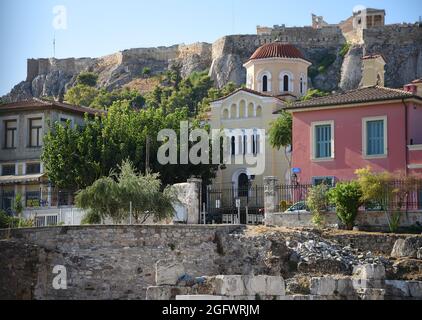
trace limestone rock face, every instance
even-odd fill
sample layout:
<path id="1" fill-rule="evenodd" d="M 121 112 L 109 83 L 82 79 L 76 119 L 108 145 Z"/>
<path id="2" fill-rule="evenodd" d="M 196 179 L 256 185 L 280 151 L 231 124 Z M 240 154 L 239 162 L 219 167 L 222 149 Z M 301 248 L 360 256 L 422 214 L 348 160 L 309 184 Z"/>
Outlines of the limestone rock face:
<path id="1" fill-rule="evenodd" d="M 156 263 L 156 286 L 167 285 L 176 285 L 180 277 L 185 273 L 184 265 L 175 261 L 161 260 Z"/>
<path id="2" fill-rule="evenodd" d="M 10 93 L 1 99 L 7 102 L 21 100 L 25 98 L 47 95 L 58 97 L 73 85 L 76 77 L 82 71 L 92 71 L 99 75 L 98 85 L 109 90 L 123 86 L 140 77 L 144 67 L 150 68 L 153 75 L 166 71 L 173 63 L 181 64 L 181 74 L 185 77 L 196 71 L 210 70 L 210 75 L 219 89 L 231 81 L 239 85 L 246 83 L 246 71 L 243 66 L 257 48 L 266 43 L 279 39 L 291 43 L 301 50 L 307 59 L 313 63 L 314 68 L 319 69 L 323 60 L 330 55 L 335 56 L 334 62 L 318 71 L 313 77 L 309 77 L 309 87 L 327 91 L 357 89 L 361 79 L 362 66 L 361 59 L 363 55 L 376 53 L 384 55 L 386 62 L 385 86 L 399 88 L 417 78 L 422 78 L 422 28 L 412 25 L 393 25 L 365 30 L 359 43 L 355 43 L 343 58 L 340 52 L 346 42 L 345 36 L 338 30 L 315 30 L 311 28 L 287 28 L 278 35 L 234 35 L 221 38 L 213 43 L 197 43 L 189 45 L 176 45 L 168 47 L 128 49 L 108 56 L 97 58 L 43 59 L 28 59 L 28 73 L 26 81 L 15 86 Z"/>

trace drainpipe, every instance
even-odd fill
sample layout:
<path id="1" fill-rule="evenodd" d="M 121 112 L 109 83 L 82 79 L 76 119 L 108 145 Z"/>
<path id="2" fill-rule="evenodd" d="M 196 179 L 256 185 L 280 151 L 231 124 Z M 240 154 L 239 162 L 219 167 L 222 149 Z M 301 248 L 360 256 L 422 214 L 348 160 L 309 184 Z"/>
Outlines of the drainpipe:
<path id="1" fill-rule="evenodd" d="M 408 176 L 408 159 L 409 161 L 408 152 L 409 152 L 408 147 L 408 107 L 406 103 L 404 98 L 403 97 L 402 102 L 405 108 L 405 150 L 406 148 L 405 157 L 405 163 L 406 161 L 405 168 L 405 176 Z"/>

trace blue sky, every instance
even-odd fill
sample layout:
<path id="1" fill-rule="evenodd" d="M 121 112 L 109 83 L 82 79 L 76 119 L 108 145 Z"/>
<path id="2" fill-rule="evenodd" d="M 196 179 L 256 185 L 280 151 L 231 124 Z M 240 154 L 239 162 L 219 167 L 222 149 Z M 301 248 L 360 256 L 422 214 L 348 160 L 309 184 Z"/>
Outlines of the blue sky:
<path id="1" fill-rule="evenodd" d="M 422 14 L 422 2 L 418 0 L 367 0 L 347 0 L 343 1 L 319 0 L 284 1 L 280 0 L 137 0 L 0 0 L 0 95 L 7 93 L 16 84 L 26 78 L 26 58 L 52 57 L 53 53 L 53 37 L 56 36 L 56 58 L 75 57 L 97 57 L 130 48 L 156 46 L 166 46 L 181 43 L 191 43 L 199 41 L 212 42 L 227 34 L 246 34 L 255 33 L 256 25 L 264 25 L 285 24 L 289 26 L 297 26 L 310 25 L 311 13 L 324 16 L 327 22 L 336 23 L 350 16 L 353 8 L 357 5 L 387 9 L 387 23 L 408 22 L 416 22 Z M 67 29 L 56 30 L 53 26 L 54 15 L 53 8 L 60 5 L 65 6 L 67 13 Z"/>

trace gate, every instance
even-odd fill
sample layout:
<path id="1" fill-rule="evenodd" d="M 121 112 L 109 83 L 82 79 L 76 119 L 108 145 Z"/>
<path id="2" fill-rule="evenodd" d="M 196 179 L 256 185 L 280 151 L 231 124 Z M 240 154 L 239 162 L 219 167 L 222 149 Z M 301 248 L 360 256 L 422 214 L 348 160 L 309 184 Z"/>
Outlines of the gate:
<path id="1" fill-rule="evenodd" d="M 262 224 L 264 216 L 264 186 L 252 186 L 245 188 L 237 188 L 232 185 L 226 185 L 224 186 L 207 186 L 207 198 L 206 223 L 227 224 L 234 224 L 238 223 L 243 224 Z"/>

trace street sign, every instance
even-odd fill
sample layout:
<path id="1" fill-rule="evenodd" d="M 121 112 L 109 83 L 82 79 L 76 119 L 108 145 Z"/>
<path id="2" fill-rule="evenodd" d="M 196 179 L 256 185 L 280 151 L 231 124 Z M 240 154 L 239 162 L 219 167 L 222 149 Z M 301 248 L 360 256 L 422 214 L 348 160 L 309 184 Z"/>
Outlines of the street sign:
<path id="1" fill-rule="evenodd" d="M 292 168 L 292 173 L 296 173 L 295 174 L 301 173 L 301 169 L 299 168 Z"/>

